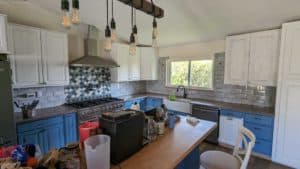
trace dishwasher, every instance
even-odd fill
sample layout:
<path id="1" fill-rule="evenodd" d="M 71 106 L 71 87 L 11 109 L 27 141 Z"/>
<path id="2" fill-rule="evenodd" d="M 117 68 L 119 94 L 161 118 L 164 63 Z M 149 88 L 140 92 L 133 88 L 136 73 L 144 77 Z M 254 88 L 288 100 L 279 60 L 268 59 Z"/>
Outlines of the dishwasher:
<path id="1" fill-rule="evenodd" d="M 218 123 L 217 124 L 217 128 L 213 130 L 213 132 L 207 137 L 205 141 L 210 143 L 217 144 L 218 144 L 219 130 L 219 119 L 220 115 L 219 108 L 211 106 L 194 104 L 192 106 L 192 116 L 197 118 L 214 122 Z"/>

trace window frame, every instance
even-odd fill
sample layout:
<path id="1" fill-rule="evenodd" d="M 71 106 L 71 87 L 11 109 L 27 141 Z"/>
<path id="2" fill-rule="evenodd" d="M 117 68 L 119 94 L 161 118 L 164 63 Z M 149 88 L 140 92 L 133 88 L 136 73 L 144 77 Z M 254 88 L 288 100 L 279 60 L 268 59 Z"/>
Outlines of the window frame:
<path id="1" fill-rule="evenodd" d="M 182 61 L 187 61 L 189 62 L 188 67 L 188 86 L 184 86 L 188 89 L 196 90 L 213 91 L 214 89 L 214 78 L 215 62 L 214 57 L 187 57 L 183 58 L 171 58 L 167 59 L 166 64 L 166 73 L 165 86 L 169 88 L 176 88 L 179 86 L 173 85 L 170 83 L 171 79 L 171 62 Z M 191 61 L 198 61 L 200 60 L 211 60 L 212 62 L 212 84 L 211 88 L 202 87 L 198 87 L 192 86 L 190 85 L 191 73 Z"/>

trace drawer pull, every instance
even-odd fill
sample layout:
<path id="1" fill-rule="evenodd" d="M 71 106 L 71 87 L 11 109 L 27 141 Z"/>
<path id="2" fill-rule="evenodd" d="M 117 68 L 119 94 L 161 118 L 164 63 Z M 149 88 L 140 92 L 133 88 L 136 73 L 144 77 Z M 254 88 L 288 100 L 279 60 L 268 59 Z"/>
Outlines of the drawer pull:
<path id="1" fill-rule="evenodd" d="M 255 127 L 253 128 L 256 130 L 261 130 L 261 128 Z"/>
<path id="2" fill-rule="evenodd" d="M 255 117 L 255 120 L 263 120 L 261 118 Z"/>
<path id="3" fill-rule="evenodd" d="M 257 141 L 254 143 L 259 144 L 260 144 L 260 141 Z"/>

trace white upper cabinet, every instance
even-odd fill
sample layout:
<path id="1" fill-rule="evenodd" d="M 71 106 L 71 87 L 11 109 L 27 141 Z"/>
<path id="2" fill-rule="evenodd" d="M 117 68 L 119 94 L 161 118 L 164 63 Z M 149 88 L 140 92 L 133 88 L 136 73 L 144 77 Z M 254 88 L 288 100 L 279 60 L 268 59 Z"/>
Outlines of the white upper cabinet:
<path id="1" fill-rule="evenodd" d="M 225 68 L 225 78 L 224 82 L 227 84 L 242 85 L 244 86 L 249 85 L 256 86 L 260 85 L 267 86 L 276 86 L 279 52 L 280 30 L 269 30 L 271 31 L 266 31 L 248 34 L 234 36 L 230 36 L 226 38 L 226 45 Z"/>
<path id="2" fill-rule="evenodd" d="M 276 86 L 277 82 L 278 59 L 279 57 L 279 44 L 280 30 L 270 30 L 272 31 L 267 31 L 255 33 L 251 34 L 250 50 L 249 69 L 249 85 Z"/>
<path id="3" fill-rule="evenodd" d="M 115 43 L 112 47 L 111 56 L 115 62 L 119 65 L 119 67 L 113 68 L 111 70 L 111 80 L 114 82 L 137 81 L 141 80 L 140 79 L 140 50 L 141 49 L 137 48 L 136 55 L 134 56 L 129 55 L 129 45 L 125 44 Z"/>
<path id="4" fill-rule="evenodd" d="M 129 79 L 129 56 L 128 45 L 122 44 L 113 44 L 113 46 L 112 53 L 111 53 L 113 60 L 121 67 L 113 68 L 111 70 L 111 79 L 113 82 L 117 82 L 128 81 Z"/>
<path id="5" fill-rule="evenodd" d="M 224 80 L 225 84 L 245 85 L 247 84 L 248 74 L 249 54 L 249 50 L 250 36 L 251 35 L 247 34 L 245 35 L 231 36 L 226 38 L 225 69 L 225 78 Z"/>
<path id="6" fill-rule="evenodd" d="M 140 52 L 139 48 L 136 48 L 136 54 L 133 56 L 129 55 L 129 60 L 128 58 L 129 64 L 129 81 L 136 81 L 140 80 L 140 71 L 141 67 L 140 60 Z"/>
<path id="7" fill-rule="evenodd" d="M 41 74 L 42 70 L 41 65 L 41 42 L 40 29 L 25 26 L 9 24 L 9 42 L 11 53 L 9 56 L 13 75 L 12 77 L 13 81 L 13 87 L 19 87 L 31 85 L 39 85 L 43 83 L 43 78 Z"/>
<path id="8" fill-rule="evenodd" d="M 3 53 L 9 53 L 8 51 L 7 32 L 7 16 L 2 14 L 0 14 L 0 54 Z"/>
<path id="9" fill-rule="evenodd" d="M 141 66 L 140 79 L 143 80 L 157 80 L 158 60 L 154 49 L 149 47 L 142 47 L 140 48 L 141 54 L 141 59 L 140 57 Z"/>
<path id="10" fill-rule="evenodd" d="M 63 33 L 54 32 L 43 30 L 42 31 L 42 52 L 43 72 L 44 82 L 48 85 L 68 85 L 69 83 L 68 54 L 68 44 L 67 35 Z"/>
<path id="11" fill-rule="evenodd" d="M 30 87 L 50 85 L 53 86 L 67 85 L 69 81 L 68 64 L 68 56 L 67 35 L 60 33 L 46 31 L 36 28 L 26 26 L 11 24 L 9 26 L 9 48 L 11 51 L 10 58 L 13 75 L 13 86 L 17 88 L 20 87 Z"/>

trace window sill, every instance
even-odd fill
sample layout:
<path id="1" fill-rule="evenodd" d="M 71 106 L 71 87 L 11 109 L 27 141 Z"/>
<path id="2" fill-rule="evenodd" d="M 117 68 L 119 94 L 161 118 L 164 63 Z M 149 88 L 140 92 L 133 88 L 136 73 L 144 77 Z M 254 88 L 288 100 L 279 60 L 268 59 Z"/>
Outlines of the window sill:
<path id="1" fill-rule="evenodd" d="M 185 86 L 186 89 L 189 90 L 205 91 L 214 91 L 214 88 L 206 88 L 192 87 Z M 178 86 L 168 85 L 164 86 L 167 88 L 170 88 L 177 89 Z"/>

